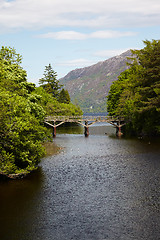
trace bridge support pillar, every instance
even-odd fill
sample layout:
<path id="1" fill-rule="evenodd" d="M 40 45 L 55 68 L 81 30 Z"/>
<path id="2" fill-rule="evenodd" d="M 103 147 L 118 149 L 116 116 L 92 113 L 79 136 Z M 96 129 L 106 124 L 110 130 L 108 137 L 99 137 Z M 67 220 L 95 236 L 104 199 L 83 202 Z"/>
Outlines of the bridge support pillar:
<path id="1" fill-rule="evenodd" d="M 89 135 L 89 130 L 88 121 L 85 121 L 84 133 L 85 137 L 88 137 Z"/>
<path id="2" fill-rule="evenodd" d="M 55 123 L 54 121 L 53 133 L 53 137 L 56 137 L 56 128 Z"/>
<path id="3" fill-rule="evenodd" d="M 117 122 L 116 132 L 116 136 L 120 138 L 122 135 L 120 121 L 119 124 Z"/>

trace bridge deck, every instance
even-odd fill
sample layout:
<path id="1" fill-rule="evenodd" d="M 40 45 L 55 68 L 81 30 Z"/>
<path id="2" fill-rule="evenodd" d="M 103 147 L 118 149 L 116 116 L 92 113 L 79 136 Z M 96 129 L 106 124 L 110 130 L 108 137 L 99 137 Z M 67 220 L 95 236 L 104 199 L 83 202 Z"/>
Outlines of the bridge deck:
<path id="1" fill-rule="evenodd" d="M 109 116 L 47 116 L 45 119 L 45 121 L 64 122 L 87 122 L 85 121 L 90 122 L 109 122 L 107 123 L 113 122 L 117 122 L 125 120 L 121 118 L 117 118 Z"/>

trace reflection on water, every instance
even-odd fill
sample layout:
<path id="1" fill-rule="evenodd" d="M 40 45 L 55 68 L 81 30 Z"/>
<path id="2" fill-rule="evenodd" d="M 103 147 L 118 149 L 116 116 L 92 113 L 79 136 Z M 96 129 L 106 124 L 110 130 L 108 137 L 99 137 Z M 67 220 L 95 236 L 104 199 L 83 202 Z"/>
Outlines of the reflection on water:
<path id="1" fill-rule="evenodd" d="M 83 134 L 83 127 L 77 123 L 65 123 L 59 127 L 58 126 L 56 130 L 57 134 Z"/>
<path id="2" fill-rule="evenodd" d="M 89 129 L 89 133 L 92 135 L 105 135 L 103 134 L 111 135 L 115 136 L 116 131 L 114 127 L 107 123 L 95 123 L 95 124 L 90 126 Z M 84 128 L 83 126 L 76 123 L 66 123 L 57 128 L 56 132 L 58 133 L 56 134 L 83 134 L 84 132 Z"/>
<path id="3" fill-rule="evenodd" d="M 21 180 L 17 180 L 5 181 L 0 182 L 0 239 L 6 240 L 13 239 L 27 239 L 27 237 L 34 226 L 36 221 L 38 221 L 39 217 L 38 205 L 40 204 L 40 197 L 43 180 L 43 173 L 40 167 L 38 170 L 30 175 L 26 178 Z"/>
<path id="4" fill-rule="evenodd" d="M 160 235 L 160 146 L 159 142 L 132 140 L 112 138 L 104 133 L 114 133 L 114 130 L 107 126 L 100 126 L 90 127 L 90 136 L 86 139 L 83 134 L 83 128 L 79 129 L 76 135 L 76 126 L 73 127 L 75 130 L 73 134 L 67 134 L 61 129 L 57 130 L 57 136 L 54 142 L 63 149 L 60 154 L 43 159 L 39 170 L 22 180 L 4 182 L 0 182 L 0 239 L 7 240 L 27 240 L 31 239 L 38 240 L 124 240 L 158 240 Z M 61 130 L 64 134 L 59 134 Z"/>

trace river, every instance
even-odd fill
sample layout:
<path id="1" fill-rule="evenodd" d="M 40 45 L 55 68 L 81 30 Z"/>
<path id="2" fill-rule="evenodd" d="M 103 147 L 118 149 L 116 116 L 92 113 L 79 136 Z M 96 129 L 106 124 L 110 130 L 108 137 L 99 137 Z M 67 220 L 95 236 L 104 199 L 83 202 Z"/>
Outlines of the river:
<path id="1" fill-rule="evenodd" d="M 72 129 L 72 134 L 64 127 L 57 129 L 57 136 L 53 141 L 62 148 L 60 153 L 53 156 L 45 157 L 42 161 L 38 170 L 22 180 L 15 180 L 4 182 L 0 181 L 0 239 L 3 240 L 132 240 L 160 240 L 160 144 L 159 140 L 146 140 L 118 138 L 108 136 L 114 131 L 110 126 L 101 124 L 100 126 L 96 125 L 90 128 L 90 136 L 86 139 L 83 134 L 83 128 L 75 126 Z"/>

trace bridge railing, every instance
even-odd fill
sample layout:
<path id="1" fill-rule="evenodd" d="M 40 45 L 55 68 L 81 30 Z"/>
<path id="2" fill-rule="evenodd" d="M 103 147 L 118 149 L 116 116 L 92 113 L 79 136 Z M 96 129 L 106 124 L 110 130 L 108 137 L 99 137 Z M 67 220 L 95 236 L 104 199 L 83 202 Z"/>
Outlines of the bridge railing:
<path id="1" fill-rule="evenodd" d="M 45 121 L 52 121 L 69 122 L 76 122 L 81 121 L 79 122 L 89 121 L 94 122 L 92 121 L 103 122 L 118 121 L 123 121 L 123 118 L 118 118 L 117 116 L 117 118 L 110 116 L 47 116 L 45 119 Z"/>

